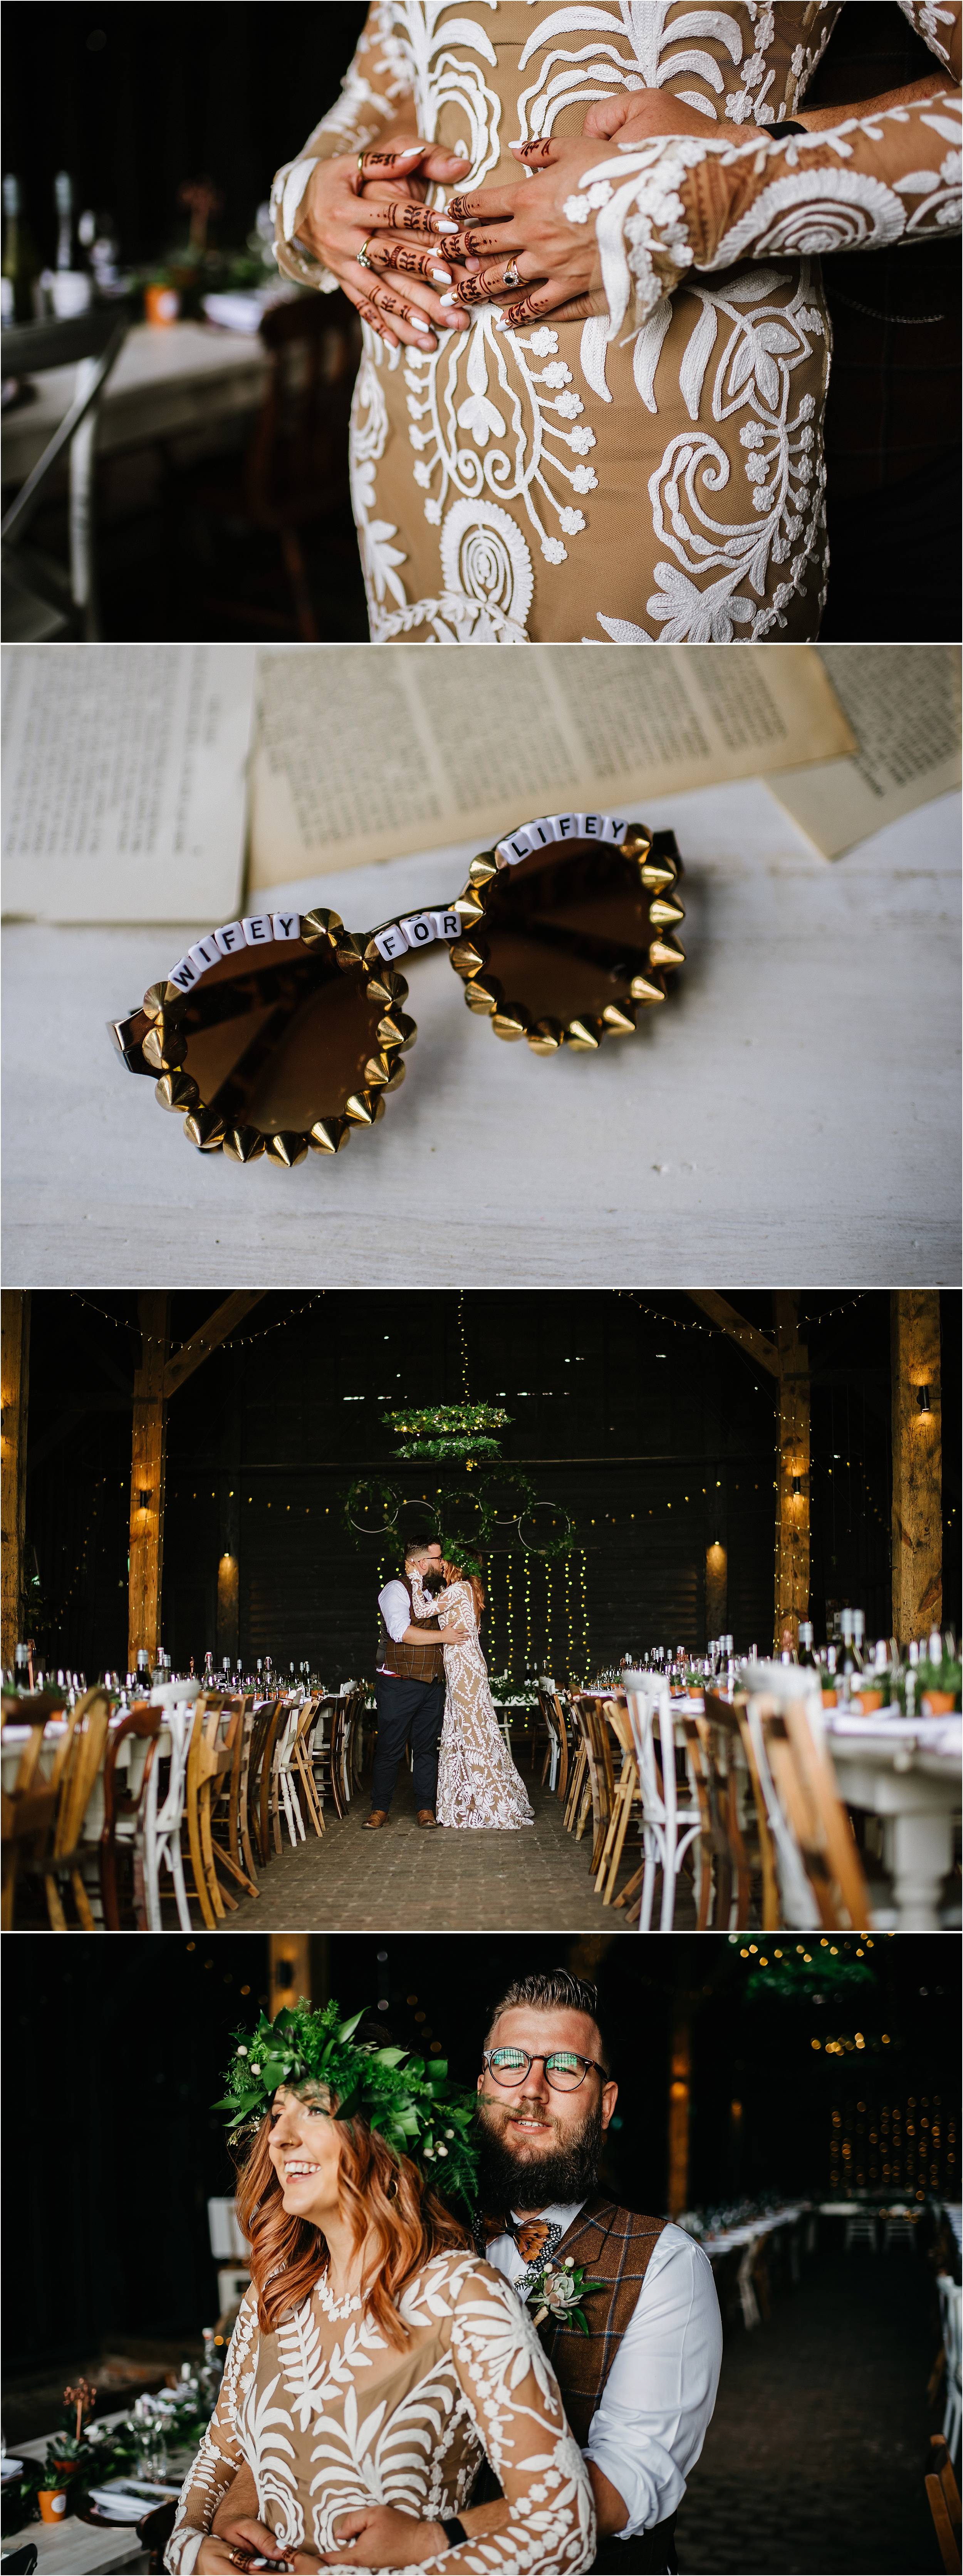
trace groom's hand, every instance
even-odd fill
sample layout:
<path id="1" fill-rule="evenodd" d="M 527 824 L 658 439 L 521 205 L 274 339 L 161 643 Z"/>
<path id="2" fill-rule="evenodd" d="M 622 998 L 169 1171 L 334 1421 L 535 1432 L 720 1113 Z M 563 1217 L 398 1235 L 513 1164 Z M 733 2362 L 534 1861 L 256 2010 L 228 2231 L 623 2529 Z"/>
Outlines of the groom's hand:
<path id="1" fill-rule="evenodd" d="M 340 2517 L 336 2529 L 336 2546 L 322 2554 L 321 2564 L 339 2566 L 349 2555 L 351 2564 L 374 2569 L 396 2569 L 421 2563 L 445 2552 L 449 2545 L 441 2524 L 423 2521 L 385 2505 L 358 2508 Z"/>

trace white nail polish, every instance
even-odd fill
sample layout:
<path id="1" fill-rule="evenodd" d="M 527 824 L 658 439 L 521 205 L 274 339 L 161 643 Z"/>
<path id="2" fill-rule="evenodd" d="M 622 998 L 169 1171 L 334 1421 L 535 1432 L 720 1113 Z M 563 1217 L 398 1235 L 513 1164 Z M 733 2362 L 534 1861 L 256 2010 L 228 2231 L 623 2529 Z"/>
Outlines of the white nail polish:
<path id="1" fill-rule="evenodd" d="M 440 215 L 436 220 L 437 230 L 441 233 L 457 234 L 459 227 L 457 223 Z"/>
<path id="2" fill-rule="evenodd" d="M 431 275 L 433 281 L 445 284 L 452 284 L 452 272 L 442 267 L 432 268 Z"/>

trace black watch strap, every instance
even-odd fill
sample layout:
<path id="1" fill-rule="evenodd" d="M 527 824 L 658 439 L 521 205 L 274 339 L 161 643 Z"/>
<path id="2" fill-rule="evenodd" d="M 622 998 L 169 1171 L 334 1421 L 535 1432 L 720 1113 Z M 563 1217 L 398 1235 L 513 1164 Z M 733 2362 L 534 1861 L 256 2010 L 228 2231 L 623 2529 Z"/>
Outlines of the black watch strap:
<path id="1" fill-rule="evenodd" d="M 457 2517 L 438 2517 L 446 2536 L 448 2547 L 453 2548 L 467 2541 L 468 2536 L 462 2523 Z"/>
<path id="2" fill-rule="evenodd" d="M 761 130 L 767 139 L 783 139 L 794 134 L 806 134 L 809 129 L 799 122 L 792 120 L 784 120 L 767 126 Z"/>

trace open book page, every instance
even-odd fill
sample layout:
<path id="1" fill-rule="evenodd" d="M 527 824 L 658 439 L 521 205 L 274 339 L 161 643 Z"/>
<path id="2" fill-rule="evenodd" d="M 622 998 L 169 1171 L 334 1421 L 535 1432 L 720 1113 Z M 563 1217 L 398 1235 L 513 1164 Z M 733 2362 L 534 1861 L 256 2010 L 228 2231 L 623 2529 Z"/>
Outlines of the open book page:
<path id="1" fill-rule="evenodd" d="M 535 653 L 494 649 L 464 653 L 401 645 L 388 652 L 349 646 L 262 652 L 252 787 L 250 881 L 252 891 L 317 872 L 365 864 L 474 836 L 491 841 L 531 815 L 572 807 L 610 809 L 644 798 L 838 756 L 856 745 L 819 657 L 810 646 L 746 647 L 731 655 L 684 646 L 645 655 L 603 652 L 594 646 L 543 646 Z"/>
<path id="2" fill-rule="evenodd" d="M 818 651 L 857 740 L 856 755 L 769 776 L 773 793 L 826 857 L 836 858 L 889 823 L 960 785 L 960 659 L 956 646 L 851 646 L 822 646 Z"/>
<path id="3" fill-rule="evenodd" d="M 10 649 L 3 654 L 4 773 L 3 904 L 5 915 L 69 923 L 170 921 L 208 924 L 232 918 L 241 893 L 245 845 L 246 774 L 256 660 L 252 646 L 135 647 L 78 645 Z"/>

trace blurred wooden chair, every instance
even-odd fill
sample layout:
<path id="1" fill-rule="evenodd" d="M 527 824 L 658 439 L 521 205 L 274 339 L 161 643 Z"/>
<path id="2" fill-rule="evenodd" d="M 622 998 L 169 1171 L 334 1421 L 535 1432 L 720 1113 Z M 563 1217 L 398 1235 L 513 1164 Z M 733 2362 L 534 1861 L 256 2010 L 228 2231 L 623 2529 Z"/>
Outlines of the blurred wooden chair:
<path id="1" fill-rule="evenodd" d="M 12 1788 L 3 1790 L 0 1835 L 2 1846 L 2 1930 L 13 1929 L 18 1878 L 25 1862 L 35 1871 L 43 1871 L 52 1837 L 58 1804 L 59 1784 L 52 1771 L 45 1777 L 40 1764 L 47 1722 L 63 1713 L 63 1703 L 38 1693 L 29 1698 L 12 1700 L 4 1706 L 5 1721 L 28 1727 L 29 1733 L 21 1749 Z M 65 1733 L 65 1752 L 70 1738 Z"/>
<path id="2" fill-rule="evenodd" d="M 342 1819 L 346 1811 L 343 1774 L 343 1762 L 348 1704 L 348 1695 L 328 1695 L 321 1703 L 318 1724 L 314 1739 L 312 1767 L 321 1810 L 329 1794 L 337 1816 Z"/>
<path id="3" fill-rule="evenodd" d="M 592 1821 L 592 1843 L 589 1867 L 593 1878 L 598 1870 L 608 1829 L 614 1791 L 614 1769 L 609 1731 L 601 1711 L 601 1702 L 587 1695 L 575 1694 L 572 1702 L 585 1750 L 585 1785 L 576 1828 L 576 1839 L 581 1840 L 590 1816 Z"/>
<path id="4" fill-rule="evenodd" d="M 99 638 L 94 549 L 94 466 L 97 421 L 102 394 L 130 326 L 128 313 L 115 305 L 97 308 L 72 318 L 5 328 L 2 351 L 4 380 L 26 378 L 74 363 L 77 369 L 73 401 L 42 454 L 7 509 L 0 527 L 4 639 L 7 643 Z M 66 459 L 69 473 L 69 569 L 47 553 L 25 543 L 28 529 Z"/>
<path id="5" fill-rule="evenodd" d="M 642 1865 L 616 1900 L 617 1906 L 630 1908 L 628 1919 L 646 1933 L 651 1927 L 657 1872 L 662 1871 L 660 1931 L 672 1931 L 679 1874 L 694 1845 L 700 1846 L 702 1863 L 697 1892 L 698 1928 L 705 1928 L 712 1874 L 706 1870 L 704 1802 L 681 1793 L 676 1771 L 676 1717 L 666 1683 L 625 1695 L 633 1734 L 639 1779 L 644 1857 Z M 687 1736 L 690 1721 L 682 1718 Z"/>
<path id="6" fill-rule="evenodd" d="M 641 1821 L 641 1795 L 632 1727 L 627 1704 L 622 1694 L 602 1702 L 603 1716 L 615 1740 L 620 1759 L 618 1775 L 615 1780 L 608 1827 L 596 1878 L 596 1888 L 606 1906 L 612 1903 L 629 1825 L 636 1810 Z"/>
<path id="7" fill-rule="evenodd" d="M 808 1921 L 798 1928 L 856 1931 L 873 1928 L 873 1918 L 861 1862 L 852 1827 L 838 1789 L 831 1756 L 804 1695 L 783 1702 L 762 1693 L 749 1699 L 746 1712 L 762 1781 L 768 1777 L 778 1803 L 779 1828 L 773 1832 L 780 1870 L 783 1924 L 794 1929 L 799 1922 L 799 1871 L 808 1895 Z M 786 1885 L 787 1836 L 797 1865 Z M 766 1800 L 770 1824 L 777 1824 L 771 1803 Z"/>
<path id="8" fill-rule="evenodd" d="M 105 1930 L 121 1929 L 123 1913 L 132 1913 L 137 1928 L 147 1929 L 143 1864 L 142 1813 L 162 1723 L 162 1711 L 145 1702 L 133 1705 L 109 1733 L 103 1772 L 103 1817 L 99 1859 L 102 1914 Z M 130 1745 L 129 1768 L 119 1760 L 123 1747 Z M 147 1744 L 143 1761 L 134 1756 L 134 1745 Z M 121 1885 L 121 1868 L 129 1863 L 129 1885 Z"/>
<path id="9" fill-rule="evenodd" d="M 302 1708 L 292 1748 L 292 1771 L 297 1780 L 305 1811 L 318 1837 L 326 1830 L 310 1758 L 311 1737 L 317 1722 L 320 1700 L 317 1695 L 308 1700 Z"/>
<path id="10" fill-rule="evenodd" d="M 222 1722 L 225 1749 L 230 1753 L 230 1765 L 223 1777 L 217 1794 L 212 1785 L 206 1821 L 215 1867 L 241 1890 L 242 1895 L 257 1898 L 259 1893 L 253 1874 L 253 1856 L 249 1868 L 244 1840 L 247 1817 L 246 1772 L 252 1721 L 251 1702 L 242 1695 L 224 1698 Z"/>
<path id="11" fill-rule="evenodd" d="M 83 1863 L 94 1861 L 99 1865 L 99 1817 L 96 1838 L 85 1836 L 85 1820 L 104 1761 L 112 1702 L 104 1690 L 95 1688 L 87 1692 L 70 1713 L 68 1738 L 55 1759 L 51 1780 L 58 1790 L 56 1822 L 43 1874 L 50 1928 L 67 1930 L 62 1894 L 70 1887 L 80 1928 L 90 1931 L 96 1928 L 83 1873 Z"/>
<path id="12" fill-rule="evenodd" d="M 343 503 L 348 492 L 348 439 L 351 399 L 362 345 L 357 313 L 344 295 L 324 297 L 309 293 L 269 307 L 262 316 L 259 335 L 271 361 L 268 385 L 243 458 L 212 479 L 209 465 L 192 484 L 190 510 L 195 522 L 242 524 L 277 539 L 291 603 L 287 614 L 250 598 L 207 597 L 204 605 L 218 616 L 298 635 L 304 642 L 318 641 L 318 626 L 303 552 L 302 531 Z"/>
<path id="13" fill-rule="evenodd" d="M 924 2481 L 943 2568 L 949 2576 L 961 2576 L 961 2508 L 959 2491 L 947 2442 L 943 2435 L 933 2435 L 930 2442 L 931 2468 Z"/>

